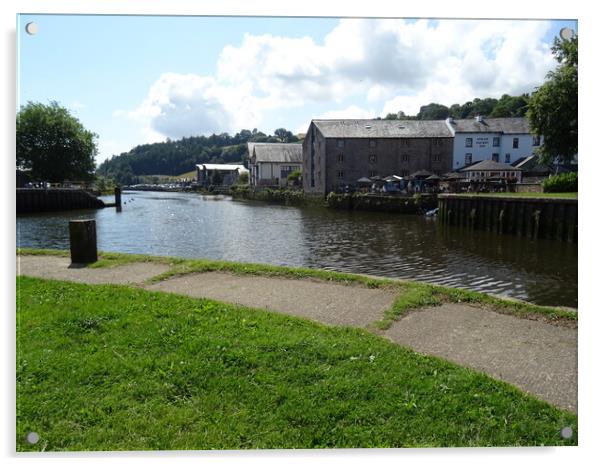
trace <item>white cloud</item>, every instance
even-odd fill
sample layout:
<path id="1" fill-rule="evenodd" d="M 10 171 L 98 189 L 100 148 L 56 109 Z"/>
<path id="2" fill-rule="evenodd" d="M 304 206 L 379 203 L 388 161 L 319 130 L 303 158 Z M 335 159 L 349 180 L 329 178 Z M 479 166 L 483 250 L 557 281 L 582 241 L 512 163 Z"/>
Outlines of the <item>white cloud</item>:
<path id="1" fill-rule="evenodd" d="M 553 68 L 554 62 L 544 38 L 550 23 L 541 21 L 495 21 L 471 20 L 427 21 L 344 19 L 320 43 L 309 37 L 296 38 L 246 34 L 240 44 L 226 46 L 219 57 L 215 76 L 165 73 L 152 85 L 144 102 L 128 115 L 146 122 L 148 132 L 173 138 L 224 131 L 234 132 L 244 128 L 260 127 L 267 115 L 282 114 L 310 109 L 312 105 L 328 103 L 343 109 L 311 116 L 361 118 L 376 116 L 372 108 L 382 108 L 382 114 L 401 110 L 408 114 L 415 114 L 421 105 L 436 102 L 444 104 L 461 103 L 476 97 L 498 97 L 505 93 L 518 94 L 531 91 L 544 80 L 546 72 Z"/>

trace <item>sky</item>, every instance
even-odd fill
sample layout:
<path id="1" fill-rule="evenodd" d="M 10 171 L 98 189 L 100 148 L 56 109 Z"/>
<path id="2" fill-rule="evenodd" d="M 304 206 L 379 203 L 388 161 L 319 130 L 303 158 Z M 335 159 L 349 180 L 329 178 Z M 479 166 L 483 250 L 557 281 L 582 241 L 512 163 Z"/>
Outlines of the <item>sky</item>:
<path id="1" fill-rule="evenodd" d="M 450 20 L 422 19 L 294 18 L 65 15 L 17 15 L 17 108 L 31 101 L 46 103 L 56 101 L 70 110 L 86 128 L 99 134 L 97 163 L 141 144 L 198 135 L 256 129 L 269 133 L 282 126 L 296 133 L 305 132 L 312 118 L 372 118 L 400 111 L 414 116 L 422 105 L 434 102 L 449 105 L 479 98 L 532 93 L 556 64 L 550 52 L 550 45 L 563 26 L 577 31 L 577 20 Z M 33 35 L 25 33 L 25 24 L 35 22 L 39 31 Z"/>

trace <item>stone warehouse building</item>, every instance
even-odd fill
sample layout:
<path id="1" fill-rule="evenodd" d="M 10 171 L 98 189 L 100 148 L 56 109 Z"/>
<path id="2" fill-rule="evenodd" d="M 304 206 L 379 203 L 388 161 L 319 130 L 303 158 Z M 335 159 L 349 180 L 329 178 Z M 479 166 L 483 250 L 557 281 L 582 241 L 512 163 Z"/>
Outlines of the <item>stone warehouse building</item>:
<path id="1" fill-rule="evenodd" d="M 421 170 L 427 170 L 440 176 L 452 170 L 453 151 L 453 135 L 445 121 L 365 120 L 348 119 L 334 120 L 326 120 L 318 119 L 311 122 L 303 143 L 303 186 L 306 194 L 325 196 L 329 192 L 349 186 L 353 187 L 357 185 L 357 180 L 364 177 L 386 177 L 390 175 L 407 176 Z"/>
<path id="2" fill-rule="evenodd" d="M 287 179 L 289 174 L 297 170 L 301 170 L 302 164 L 302 145 L 297 143 L 254 143 L 250 142 L 248 144 L 250 179 L 251 186 L 277 186 L 282 187 L 287 185 Z"/>

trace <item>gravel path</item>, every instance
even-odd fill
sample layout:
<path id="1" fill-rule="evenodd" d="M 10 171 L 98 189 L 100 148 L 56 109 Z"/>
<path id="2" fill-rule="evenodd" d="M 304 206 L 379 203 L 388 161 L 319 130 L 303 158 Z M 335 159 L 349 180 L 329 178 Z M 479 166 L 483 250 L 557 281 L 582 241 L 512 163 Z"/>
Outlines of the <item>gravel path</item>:
<path id="1" fill-rule="evenodd" d="M 388 338 L 401 345 L 410 347 L 418 352 L 434 355 L 486 373 L 492 377 L 506 381 L 557 406 L 576 412 L 577 408 L 577 330 L 550 325 L 542 322 L 520 319 L 467 305 L 449 304 L 444 306 L 424 309 L 413 312 L 396 322 L 384 333 Z"/>
<path id="2" fill-rule="evenodd" d="M 493 377 L 510 383 L 559 407 L 577 412 L 577 330 L 501 314 L 469 305 L 447 304 L 439 307 L 421 309 L 410 313 L 392 325 L 383 335 L 395 342 L 419 352 L 434 355 L 486 373 Z M 106 283 L 140 285 L 149 290 L 170 292 L 195 297 L 205 297 L 227 302 L 289 314 L 330 324 L 363 327 L 382 318 L 383 312 L 394 303 L 395 294 L 389 291 L 308 280 L 299 280 L 249 275 L 242 276 L 213 272 L 174 277 L 152 285 L 144 285 L 145 281 L 168 270 L 168 265 L 149 263 L 135 263 L 107 268 L 70 268 L 70 259 L 54 256 L 19 256 L 17 264 L 17 274 L 95 284 Z"/>

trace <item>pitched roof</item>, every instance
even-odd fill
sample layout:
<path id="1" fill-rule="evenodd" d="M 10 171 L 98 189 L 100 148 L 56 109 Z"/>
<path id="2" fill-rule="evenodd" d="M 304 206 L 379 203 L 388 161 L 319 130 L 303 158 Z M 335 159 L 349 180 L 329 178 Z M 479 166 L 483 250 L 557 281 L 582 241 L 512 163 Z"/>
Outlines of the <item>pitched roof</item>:
<path id="1" fill-rule="evenodd" d="M 452 138 L 453 134 L 447 126 L 444 120 L 383 120 L 361 119 L 340 119 L 332 120 L 314 119 L 312 121 L 325 138 L 426 138 L 441 137 Z"/>
<path id="2" fill-rule="evenodd" d="M 254 152 L 256 157 L 256 162 L 272 162 L 295 163 L 301 163 L 303 159 L 302 154 L 302 144 L 296 143 L 255 143 L 249 142 L 248 145 L 249 156 L 252 157 Z"/>
<path id="3" fill-rule="evenodd" d="M 217 164 L 207 163 L 205 164 L 197 164 L 196 166 L 201 169 L 211 170 L 226 171 L 233 171 L 238 170 L 240 173 L 249 171 L 243 165 L 235 164 Z"/>
<path id="4" fill-rule="evenodd" d="M 456 133 L 481 133 L 492 132 L 508 134 L 529 134 L 530 132 L 527 118 L 521 117 L 514 117 L 512 118 L 483 118 L 479 122 L 476 118 L 466 119 L 452 119 L 449 123 Z"/>
<path id="5" fill-rule="evenodd" d="M 521 169 L 512 166 L 507 164 L 498 163 L 491 160 L 484 160 L 464 168 L 459 171 L 465 172 L 470 171 L 521 171 Z"/>
<path id="6" fill-rule="evenodd" d="M 534 173 L 548 174 L 551 171 L 549 167 L 542 163 L 541 164 L 537 155 L 533 155 L 528 157 L 527 157 L 519 163 L 514 164 L 512 165 L 527 172 Z"/>

